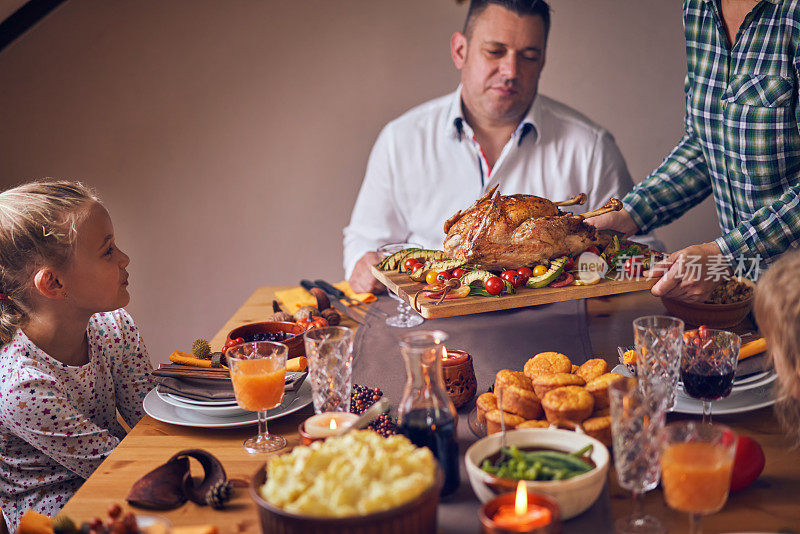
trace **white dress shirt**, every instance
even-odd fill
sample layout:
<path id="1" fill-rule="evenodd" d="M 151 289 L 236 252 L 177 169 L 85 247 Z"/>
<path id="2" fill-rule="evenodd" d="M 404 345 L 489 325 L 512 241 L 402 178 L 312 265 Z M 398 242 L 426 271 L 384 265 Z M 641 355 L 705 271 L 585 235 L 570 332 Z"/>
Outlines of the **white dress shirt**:
<path id="1" fill-rule="evenodd" d="M 463 115 L 460 88 L 455 92 L 420 105 L 391 122 L 382 130 L 371 152 L 365 176 L 349 224 L 344 230 L 344 268 L 348 279 L 359 257 L 383 244 L 410 241 L 428 248 L 441 249 L 444 241 L 444 222 L 458 211 L 469 207 L 490 188 L 497 184 L 502 194 L 532 194 L 556 201 L 565 200 L 583 192 L 589 196 L 585 205 L 567 208 L 578 213 L 602 206 L 611 197 L 621 198 L 634 187 L 622 155 L 610 133 L 573 109 L 543 95 L 537 95 L 533 104 L 505 146 L 494 166 L 490 169 Z M 657 245 L 652 238 L 638 235 L 637 240 Z"/>

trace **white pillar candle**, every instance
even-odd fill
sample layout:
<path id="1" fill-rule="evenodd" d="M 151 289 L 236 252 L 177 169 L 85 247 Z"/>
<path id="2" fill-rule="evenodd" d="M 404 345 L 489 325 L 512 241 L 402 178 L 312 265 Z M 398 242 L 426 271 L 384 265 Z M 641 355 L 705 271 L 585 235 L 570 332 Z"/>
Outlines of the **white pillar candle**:
<path id="1" fill-rule="evenodd" d="M 353 423 L 359 417 L 355 414 L 342 412 L 325 412 L 309 417 L 305 422 L 304 430 L 310 436 L 314 438 L 324 438 L 337 435 L 342 429 L 342 427 L 346 427 Z"/>

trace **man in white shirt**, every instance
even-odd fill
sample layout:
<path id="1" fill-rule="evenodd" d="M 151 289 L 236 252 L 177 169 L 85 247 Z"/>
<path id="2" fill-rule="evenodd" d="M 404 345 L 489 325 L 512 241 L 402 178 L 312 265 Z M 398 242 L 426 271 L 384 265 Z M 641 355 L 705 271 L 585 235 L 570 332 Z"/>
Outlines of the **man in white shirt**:
<path id="1" fill-rule="evenodd" d="M 468 207 L 488 189 L 498 184 L 502 194 L 530 193 L 559 202 L 585 191 L 589 200 L 578 212 L 602 206 L 611 196 L 620 197 L 634 187 L 626 164 L 611 134 L 573 109 L 537 93 L 538 79 L 545 62 L 546 42 L 550 24 L 549 6 L 542 0 L 471 0 L 464 32 L 456 32 L 451 39 L 451 56 L 461 75 L 461 84 L 455 93 L 422 104 L 389 123 L 381 132 L 370 155 L 366 174 L 348 226 L 344 231 L 344 267 L 351 286 L 357 291 L 383 291 L 383 287 L 371 274 L 368 266 L 378 262 L 376 250 L 381 244 L 410 241 L 428 248 L 441 248 L 444 240 L 443 223 L 457 211 Z"/>

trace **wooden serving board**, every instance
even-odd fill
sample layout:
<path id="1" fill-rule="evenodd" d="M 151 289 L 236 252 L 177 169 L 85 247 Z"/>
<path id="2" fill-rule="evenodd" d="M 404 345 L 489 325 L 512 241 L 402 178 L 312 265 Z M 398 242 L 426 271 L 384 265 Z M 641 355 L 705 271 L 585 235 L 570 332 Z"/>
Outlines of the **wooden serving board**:
<path id="1" fill-rule="evenodd" d="M 430 299 L 420 295 L 418 301 L 420 314 L 425 318 L 442 318 L 501 310 L 579 299 L 639 291 L 650 290 L 657 281 L 641 278 L 633 280 L 612 280 L 604 279 L 595 285 L 581 286 L 569 286 L 561 288 L 519 288 L 515 294 L 496 297 L 472 296 L 459 299 L 444 300 L 441 304 L 436 305 L 437 299 Z M 391 291 L 413 306 L 414 294 L 426 285 L 409 279 L 409 274 L 396 271 L 379 271 L 375 266 L 371 266 L 372 274 Z"/>

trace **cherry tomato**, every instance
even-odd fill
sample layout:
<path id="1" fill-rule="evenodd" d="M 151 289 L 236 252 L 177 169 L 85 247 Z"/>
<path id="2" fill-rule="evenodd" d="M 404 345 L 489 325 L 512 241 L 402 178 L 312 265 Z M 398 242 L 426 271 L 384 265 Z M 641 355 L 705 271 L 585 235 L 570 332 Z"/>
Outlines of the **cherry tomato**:
<path id="1" fill-rule="evenodd" d="M 528 267 L 522 267 L 517 270 L 517 274 L 525 279 L 526 282 L 528 279 L 533 276 L 533 271 Z"/>
<path id="2" fill-rule="evenodd" d="M 523 283 L 520 277 L 515 270 L 507 270 L 502 273 L 501 276 L 502 279 L 507 281 L 512 284 L 514 288 L 520 287 Z"/>
<path id="3" fill-rule="evenodd" d="M 440 282 L 443 282 L 452 278 L 453 277 L 449 271 L 439 271 L 436 276 L 436 280 Z"/>
<path id="4" fill-rule="evenodd" d="M 466 274 L 465 270 L 461 268 L 455 268 L 452 272 L 453 279 L 454 278 L 460 278 Z"/>
<path id="5" fill-rule="evenodd" d="M 739 491 L 747 487 L 755 481 L 764 469 L 765 463 L 765 457 L 761 446 L 753 439 L 743 435 L 739 435 L 736 441 L 736 449 L 732 474 L 730 490 L 733 492 Z"/>
<path id="6" fill-rule="evenodd" d="M 414 266 L 418 264 L 422 264 L 415 258 L 410 258 L 404 261 L 403 267 L 404 271 L 412 271 L 414 270 Z"/>
<path id="7" fill-rule="evenodd" d="M 426 275 L 426 284 L 431 285 L 437 282 L 437 274 L 439 274 L 435 271 L 431 270 Z"/>
<path id="8" fill-rule="evenodd" d="M 537 265 L 533 270 L 533 275 L 538 277 L 544 275 L 547 271 L 548 270 L 546 266 L 542 265 Z"/>
<path id="9" fill-rule="evenodd" d="M 590 246 L 584 251 L 593 253 L 597 255 L 600 255 L 600 250 L 595 246 Z"/>
<path id="10" fill-rule="evenodd" d="M 420 269 L 424 268 L 424 265 L 420 263 L 416 263 L 411 270 L 412 274 L 415 273 Z"/>
<path id="11" fill-rule="evenodd" d="M 641 258 L 635 257 L 630 257 L 625 260 L 624 267 L 624 272 L 631 276 L 639 276 L 643 272 L 644 268 Z"/>
<path id="12" fill-rule="evenodd" d="M 564 271 L 570 271 L 574 269 L 574 258 L 570 256 L 565 263 L 564 267 Z"/>
<path id="13" fill-rule="evenodd" d="M 502 292 L 505 287 L 505 285 L 502 279 L 496 276 L 491 276 L 485 283 L 485 290 L 491 295 L 498 295 Z"/>

